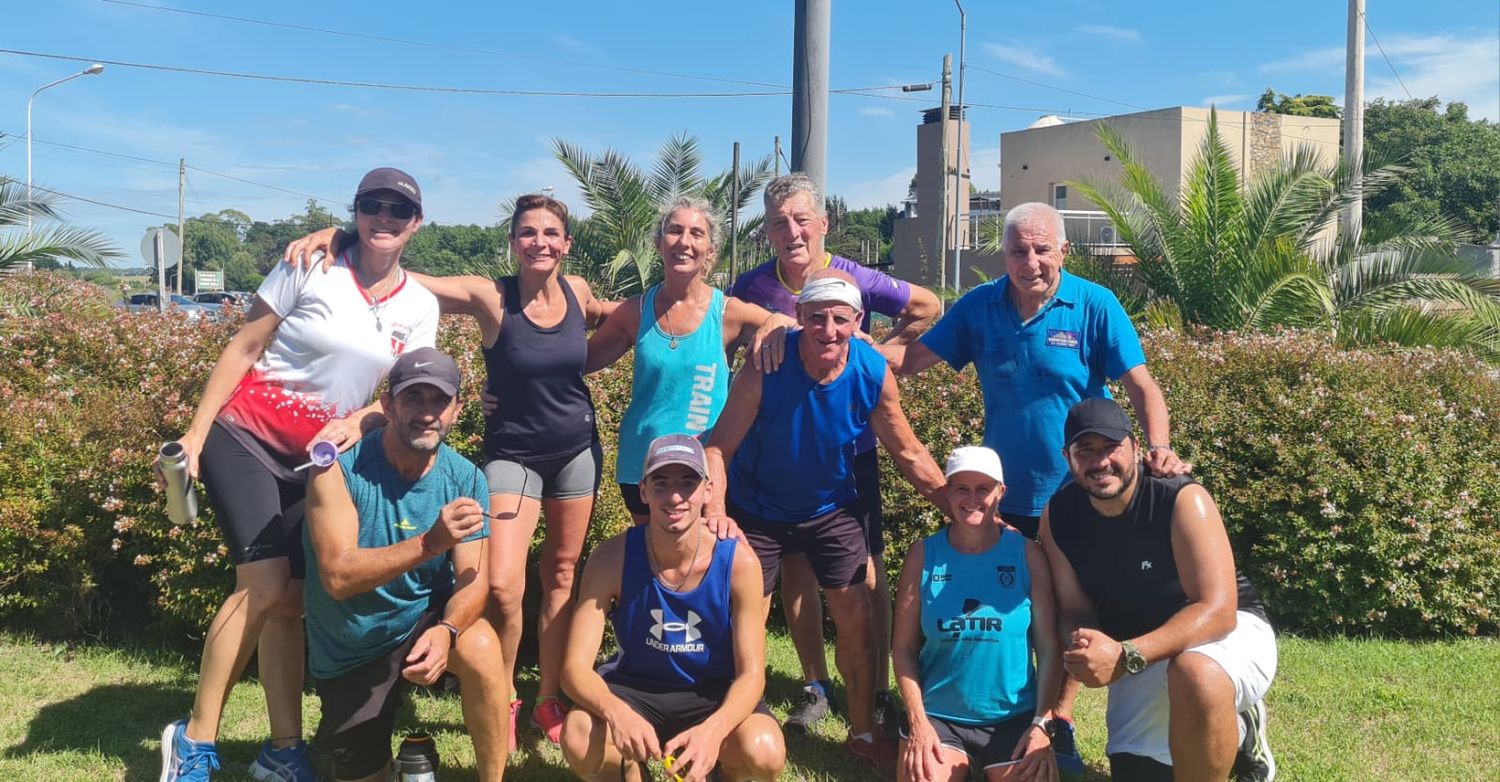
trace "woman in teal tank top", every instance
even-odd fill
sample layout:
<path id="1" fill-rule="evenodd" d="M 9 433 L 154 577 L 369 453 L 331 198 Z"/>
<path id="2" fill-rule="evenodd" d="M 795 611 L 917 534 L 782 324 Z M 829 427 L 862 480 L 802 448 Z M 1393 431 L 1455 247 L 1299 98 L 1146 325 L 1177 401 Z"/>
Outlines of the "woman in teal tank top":
<path id="1" fill-rule="evenodd" d="M 664 282 L 621 303 L 588 343 L 587 373 L 610 366 L 632 348 L 636 349 L 632 399 L 621 421 L 615 471 L 623 498 L 637 525 L 650 519 L 638 488 L 646 445 L 665 434 L 702 435 L 713 427 L 726 399 L 730 378 L 727 356 L 741 345 L 755 345 L 777 329 L 794 327 L 796 321 L 726 295 L 706 283 L 704 275 L 713 269 L 721 228 L 720 216 L 706 200 L 683 196 L 664 208 L 658 221 L 655 242 L 663 262 Z"/>
<path id="2" fill-rule="evenodd" d="M 964 780 L 976 764 L 987 781 L 1058 779 L 1048 728 L 1061 682 L 1062 668 L 1050 571 L 1040 546 L 997 519 L 997 505 L 1005 490 L 999 455 L 986 447 L 956 448 L 947 461 L 946 512 L 952 523 L 909 548 L 898 585 L 893 626 L 893 662 L 908 721 L 900 739 L 899 780 Z"/>

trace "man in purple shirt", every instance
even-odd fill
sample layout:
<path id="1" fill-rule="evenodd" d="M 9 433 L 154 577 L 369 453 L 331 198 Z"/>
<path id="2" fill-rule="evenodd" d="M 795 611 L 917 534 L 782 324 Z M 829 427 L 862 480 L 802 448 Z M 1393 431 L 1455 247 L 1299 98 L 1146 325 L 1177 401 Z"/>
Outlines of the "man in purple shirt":
<path id="1" fill-rule="evenodd" d="M 809 278 L 827 268 L 848 274 L 860 290 L 864 314 L 860 329 L 868 335 L 872 312 L 893 318 L 892 329 L 882 342 L 901 345 L 914 340 L 939 316 L 940 302 L 932 292 L 825 251 L 824 240 L 830 226 L 819 184 L 804 173 L 796 172 L 773 180 L 764 190 L 765 232 L 778 256 L 737 277 L 730 291 L 734 297 L 795 318 L 798 295 Z M 829 678 L 822 637 L 823 620 L 816 581 L 805 557 L 796 554 L 783 560 L 781 571 L 784 609 L 806 681 L 802 702 L 788 715 L 786 728 L 804 732 L 828 713 Z M 894 715 L 889 694 L 890 599 L 884 564 L 878 463 L 875 436 L 868 432 L 856 442 L 856 487 L 870 560 L 866 580 L 872 596 L 871 630 L 876 643 L 876 713 L 883 723 L 885 714 Z M 782 341 L 768 340 L 762 351 L 778 352 L 784 345 Z"/>

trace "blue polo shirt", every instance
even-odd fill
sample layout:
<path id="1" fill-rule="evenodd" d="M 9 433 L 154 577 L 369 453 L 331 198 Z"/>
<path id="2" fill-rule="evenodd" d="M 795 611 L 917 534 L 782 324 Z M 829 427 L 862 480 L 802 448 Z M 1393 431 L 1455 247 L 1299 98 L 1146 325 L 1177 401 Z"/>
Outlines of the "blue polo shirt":
<path id="1" fill-rule="evenodd" d="M 1110 397 L 1105 383 L 1146 362 L 1137 333 L 1117 298 L 1109 289 L 1062 271 L 1056 293 L 1038 314 L 1024 324 L 1008 295 L 1009 275 L 979 286 L 962 296 L 920 341 L 958 371 L 973 362 L 979 378 L 985 410 L 984 444 L 998 452 L 1003 460 L 1007 491 L 999 506 L 1002 511 L 1037 517 L 1068 473 L 1061 451 L 1064 423 L 1068 409 L 1083 398 Z"/>

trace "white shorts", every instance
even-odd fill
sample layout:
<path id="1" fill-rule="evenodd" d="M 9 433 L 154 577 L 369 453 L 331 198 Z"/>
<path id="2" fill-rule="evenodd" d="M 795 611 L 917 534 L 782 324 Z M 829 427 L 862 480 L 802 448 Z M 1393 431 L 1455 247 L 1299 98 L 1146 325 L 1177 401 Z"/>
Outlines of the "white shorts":
<path id="1" fill-rule="evenodd" d="M 1138 674 L 1128 675 L 1110 685 L 1106 718 L 1108 733 L 1106 755 L 1129 754 L 1148 757 L 1167 765 L 1172 764 L 1169 746 L 1169 698 L 1167 686 L 1168 661 L 1158 661 Z M 1223 639 L 1191 648 L 1185 652 L 1202 654 L 1217 663 L 1229 677 L 1235 689 L 1236 711 L 1245 711 L 1264 697 L 1275 674 L 1278 660 L 1274 632 L 1267 622 L 1254 615 L 1239 610 L 1235 629 Z"/>

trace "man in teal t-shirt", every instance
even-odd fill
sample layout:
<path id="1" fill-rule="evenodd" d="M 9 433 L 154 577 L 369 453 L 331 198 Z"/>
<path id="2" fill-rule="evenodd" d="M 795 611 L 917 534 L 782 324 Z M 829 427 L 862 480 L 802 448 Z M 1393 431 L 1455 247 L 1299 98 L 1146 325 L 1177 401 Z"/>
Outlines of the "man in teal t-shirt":
<path id="1" fill-rule="evenodd" d="M 328 468 L 316 470 L 308 483 L 306 538 L 308 576 L 305 591 L 310 666 L 323 707 L 316 743 L 334 757 L 337 780 L 384 780 L 389 773 L 395 711 L 409 683 L 431 685 L 450 668 L 460 681 L 467 727 L 474 741 L 481 780 L 500 779 L 507 757 L 508 687 L 499 669 L 499 638 L 482 613 L 489 589 L 482 561 L 488 526 L 481 499 L 489 495 L 483 474 L 442 441 L 458 416 L 460 375 L 452 359 L 430 347 L 404 354 L 391 369 L 389 390 L 381 398 L 388 426 L 365 436 Z"/>

